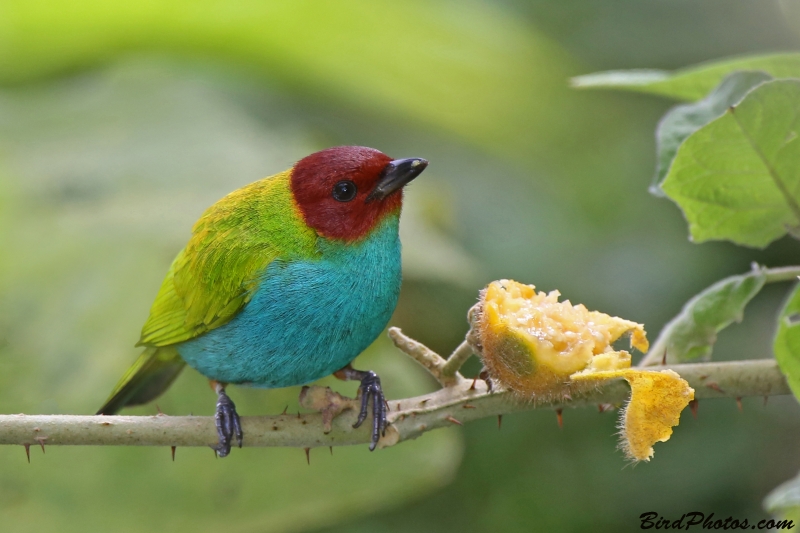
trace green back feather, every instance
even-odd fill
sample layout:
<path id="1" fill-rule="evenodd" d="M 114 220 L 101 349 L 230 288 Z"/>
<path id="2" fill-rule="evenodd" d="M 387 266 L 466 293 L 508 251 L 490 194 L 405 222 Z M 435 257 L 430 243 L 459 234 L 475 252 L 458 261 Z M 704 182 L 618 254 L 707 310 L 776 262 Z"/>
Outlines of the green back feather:
<path id="1" fill-rule="evenodd" d="M 143 328 L 139 345 L 164 346 L 188 340 L 228 322 L 251 299 L 260 273 L 276 258 L 309 258 L 316 254 L 316 233 L 306 225 L 294 200 L 289 186 L 290 170 L 251 184 L 229 194 L 207 210 L 194 226 L 190 241 L 174 260 L 151 309 L 149 317 Z"/>

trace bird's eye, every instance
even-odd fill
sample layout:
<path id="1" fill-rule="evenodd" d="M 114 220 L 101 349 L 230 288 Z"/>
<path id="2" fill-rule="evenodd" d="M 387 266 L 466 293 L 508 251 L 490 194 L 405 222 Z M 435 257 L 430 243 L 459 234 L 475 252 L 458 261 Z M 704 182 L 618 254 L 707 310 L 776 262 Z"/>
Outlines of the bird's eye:
<path id="1" fill-rule="evenodd" d="M 335 200 L 342 202 L 348 202 L 354 199 L 357 193 L 357 188 L 354 182 L 349 180 L 345 180 L 336 183 L 333 188 L 332 195 Z"/>

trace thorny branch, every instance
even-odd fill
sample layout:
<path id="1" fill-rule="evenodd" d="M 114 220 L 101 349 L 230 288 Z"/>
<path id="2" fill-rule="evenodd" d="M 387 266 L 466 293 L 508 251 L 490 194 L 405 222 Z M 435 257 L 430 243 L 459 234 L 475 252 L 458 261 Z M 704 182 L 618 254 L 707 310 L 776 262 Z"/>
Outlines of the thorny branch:
<path id="1" fill-rule="evenodd" d="M 559 402 L 518 402 L 505 391 L 489 392 L 484 381 L 465 378 L 457 371 L 472 353 L 465 342 L 446 360 L 422 344 L 407 337 L 398 328 L 391 328 L 389 334 L 396 346 L 424 366 L 443 385 L 439 391 L 419 397 L 389 401 L 389 429 L 378 445 L 386 447 L 418 436 L 433 429 L 457 425 L 477 419 L 533 409 L 559 409 L 586 405 L 621 404 L 628 397 L 629 389 L 623 380 L 609 381 L 592 392 Z M 218 439 L 212 417 L 188 416 L 108 416 L 20 415 L 0 415 L 0 444 L 31 446 L 68 445 L 215 446 Z M 332 406 L 327 412 L 292 415 L 242 417 L 246 446 L 276 446 L 306 448 L 363 444 L 370 443 L 369 429 L 352 429 L 356 414 L 346 399 L 319 387 L 305 391 L 306 396 L 325 399 Z M 790 394 L 789 388 L 773 359 L 747 361 L 676 365 L 668 366 L 678 373 L 695 389 L 696 398 L 736 398 Z M 331 420 L 332 413 L 340 415 Z"/>

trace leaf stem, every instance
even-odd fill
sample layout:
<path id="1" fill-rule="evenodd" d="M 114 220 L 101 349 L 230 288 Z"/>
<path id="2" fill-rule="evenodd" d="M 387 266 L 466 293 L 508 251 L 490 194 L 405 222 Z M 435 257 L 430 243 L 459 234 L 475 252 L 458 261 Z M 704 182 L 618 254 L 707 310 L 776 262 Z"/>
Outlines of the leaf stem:
<path id="1" fill-rule="evenodd" d="M 779 267 L 767 269 L 765 270 L 766 276 L 765 283 L 769 283 L 789 281 L 796 281 L 800 275 L 800 266 L 787 266 L 785 267 Z"/>

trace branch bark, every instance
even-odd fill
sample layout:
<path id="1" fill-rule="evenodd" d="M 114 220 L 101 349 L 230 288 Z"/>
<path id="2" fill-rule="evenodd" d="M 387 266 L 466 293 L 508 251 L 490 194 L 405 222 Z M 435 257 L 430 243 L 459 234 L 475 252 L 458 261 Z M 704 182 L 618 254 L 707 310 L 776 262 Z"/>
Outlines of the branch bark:
<path id="1" fill-rule="evenodd" d="M 0 415 L 0 444 L 32 446 L 60 445 L 214 446 L 218 443 L 213 417 L 184 416 L 108 416 L 20 415 Z M 456 373 L 457 382 L 430 394 L 413 398 L 389 401 L 390 427 L 378 446 L 384 447 L 415 438 L 428 431 L 487 417 L 534 409 L 556 409 L 603 404 L 621 404 L 629 396 L 629 389 L 623 380 L 610 381 L 588 394 L 563 402 L 519 402 L 506 392 L 489 393 L 484 382 L 479 380 L 472 387 L 472 382 Z M 333 420 L 330 433 L 325 434 L 322 416 L 317 413 L 308 414 L 247 417 L 242 418 L 246 446 L 276 446 L 305 448 L 365 444 L 371 442 L 367 424 L 358 429 L 352 428 L 356 415 L 353 411 L 346 411 Z M 735 398 L 791 394 L 788 385 L 773 359 L 746 361 L 675 365 L 663 367 L 675 370 L 695 389 L 696 399 L 715 398 Z M 436 360 L 426 352 L 424 359 L 444 366 L 444 359 Z M 466 358 L 465 352 L 457 351 L 460 357 Z"/>

